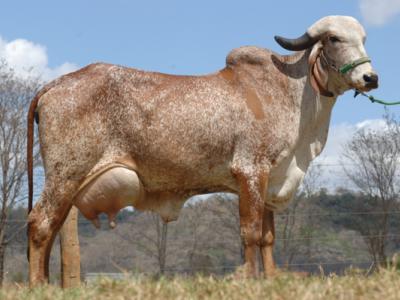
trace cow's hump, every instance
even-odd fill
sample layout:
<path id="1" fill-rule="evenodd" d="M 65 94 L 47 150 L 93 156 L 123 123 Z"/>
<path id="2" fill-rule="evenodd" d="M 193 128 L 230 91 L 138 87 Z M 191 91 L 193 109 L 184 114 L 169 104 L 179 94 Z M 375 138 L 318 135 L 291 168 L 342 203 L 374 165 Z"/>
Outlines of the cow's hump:
<path id="1" fill-rule="evenodd" d="M 260 65 L 265 65 L 271 61 L 271 56 L 272 52 L 270 50 L 254 46 L 247 46 L 234 49 L 227 55 L 226 62 L 226 66 L 234 66 L 243 64 Z"/>

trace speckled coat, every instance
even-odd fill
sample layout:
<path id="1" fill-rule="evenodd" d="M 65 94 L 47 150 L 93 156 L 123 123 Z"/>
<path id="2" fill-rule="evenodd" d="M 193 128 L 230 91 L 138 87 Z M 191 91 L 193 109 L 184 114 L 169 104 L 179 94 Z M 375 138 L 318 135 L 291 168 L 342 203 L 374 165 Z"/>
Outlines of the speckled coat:
<path id="1" fill-rule="evenodd" d="M 311 160 L 321 152 L 326 141 L 331 110 L 337 96 L 352 86 L 342 81 L 321 61 L 320 54 L 328 41 L 321 37 L 320 42 L 310 49 L 288 56 L 281 56 L 266 49 L 255 47 L 244 47 L 233 50 L 226 58 L 226 67 L 222 70 L 206 76 L 178 76 L 144 71 L 108 64 L 93 64 L 62 77 L 44 87 L 32 102 L 29 118 L 30 132 L 33 126 L 33 112 L 37 112 L 39 119 L 39 136 L 46 178 L 45 187 L 40 200 L 29 216 L 30 226 L 30 246 L 37 250 L 31 255 L 31 283 L 42 280 L 47 276 L 36 270 L 46 269 L 47 259 L 41 251 L 47 251 L 55 234 L 73 204 L 77 206 L 88 219 L 95 220 L 98 213 L 104 212 L 113 217 L 120 208 L 130 204 L 139 209 L 156 211 L 167 221 L 176 219 L 183 202 L 190 196 L 204 192 L 225 191 L 238 193 L 240 197 L 241 230 L 245 245 L 260 244 L 264 260 L 273 260 L 271 251 L 273 224 L 272 211 L 285 207 L 301 181 Z M 130 171 L 137 188 L 135 199 L 114 201 L 95 192 L 117 175 L 105 177 L 110 170 L 117 172 L 120 167 Z M 323 97 L 320 89 L 325 88 L 335 92 L 335 97 Z M 253 247 L 246 253 L 246 258 L 253 256 Z M 254 270 L 252 257 L 248 262 Z"/>
<path id="2" fill-rule="evenodd" d="M 114 65 L 94 64 L 62 77 L 45 88 L 46 92 L 40 98 L 38 105 L 40 142 L 46 178 L 56 176 L 68 180 L 79 182 L 113 163 L 126 163 L 137 172 L 147 194 L 144 206 L 152 206 L 150 198 L 155 194 L 163 193 L 176 194 L 179 202 L 195 194 L 216 191 L 227 191 L 238 192 L 239 188 L 235 178 L 235 172 L 252 173 L 258 168 L 270 173 L 278 191 L 282 179 L 273 177 L 275 171 L 284 158 L 292 157 L 298 148 L 317 143 L 307 155 L 309 160 L 319 153 L 325 141 L 329 122 L 329 112 L 335 100 L 327 98 L 322 103 L 310 86 L 304 89 L 308 72 L 308 57 L 305 51 L 294 56 L 282 57 L 265 49 L 253 47 L 244 47 L 232 51 L 227 58 L 227 67 L 219 72 L 205 76 L 178 76 L 146 72 Z M 265 200 L 272 207 L 288 203 L 292 190 L 278 199 L 274 191 Z M 306 111 L 301 115 L 303 93 L 308 94 Z M 293 180 L 298 184 L 302 174 Z M 164 201 L 171 201 L 170 194 Z M 307 166 L 301 166 L 304 172 Z"/>

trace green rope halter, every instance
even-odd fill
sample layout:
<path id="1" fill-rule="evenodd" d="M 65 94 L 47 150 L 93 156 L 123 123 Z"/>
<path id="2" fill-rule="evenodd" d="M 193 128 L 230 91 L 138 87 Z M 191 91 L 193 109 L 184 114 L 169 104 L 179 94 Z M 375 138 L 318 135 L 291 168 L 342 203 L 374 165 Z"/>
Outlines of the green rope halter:
<path id="1" fill-rule="evenodd" d="M 350 63 L 344 65 L 340 67 L 338 71 L 342 74 L 344 74 L 346 73 L 357 66 L 362 64 L 371 62 L 371 59 L 368 57 L 362 57 Z"/>
<path id="2" fill-rule="evenodd" d="M 323 57 L 329 66 L 337 71 L 342 74 L 344 74 L 362 64 L 371 62 L 371 59 L 368 57 L 363 57 L 356 60 L 350 63 L 344 65 L 337 69 L 334 65 L 328 63 L 328 62 L 324 55 Z M 355 89 L 355 91 L 354 98 L 358 96 L 360 94 L 365 97 L 369 99 L 372 103 L 378 103 L 384 105 L 400 105 L 400 101 L 393 102 L 389 102 L 382 100 L 378 99 L 371 95 L 369 95 L 359 90 Z"/>

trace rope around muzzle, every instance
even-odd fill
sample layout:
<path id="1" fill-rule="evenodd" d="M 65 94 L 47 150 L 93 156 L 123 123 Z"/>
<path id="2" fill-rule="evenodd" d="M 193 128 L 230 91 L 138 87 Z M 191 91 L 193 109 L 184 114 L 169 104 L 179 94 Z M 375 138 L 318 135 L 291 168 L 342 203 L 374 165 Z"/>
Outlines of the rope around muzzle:
<path id="1" fill-rule="evenodd" d="M 342 74 L 344 74 L 362 64 L 371 62 L 371 59 L 368 57 L 362 57 L 350 63 L 344 65 L 340 67 L 337 71 L 341 73 Z M 355 89 L 354 92 L 355 90 L 354 98 L 355 98 L 359 95 L 361 95 L 367 98 L 372 102 L 370 103 L 376 103 L 387 106 L 394 105 L 400 105 L 400 101 L 390 101 L 390 102 L 375 98 L 374 96 L 370 95 L 367 94 L 359 90 Z"/>
<path id="2" fill-rule="evenodd" d="M 366 63 L 370 63 L 371 61 L 372 60 L 368 57 L 362 57 L 350 63 L 346 64 L 345 64 L 338 69 L 338 71 L 342 74 L 344 74 L 362 64 Z"/>

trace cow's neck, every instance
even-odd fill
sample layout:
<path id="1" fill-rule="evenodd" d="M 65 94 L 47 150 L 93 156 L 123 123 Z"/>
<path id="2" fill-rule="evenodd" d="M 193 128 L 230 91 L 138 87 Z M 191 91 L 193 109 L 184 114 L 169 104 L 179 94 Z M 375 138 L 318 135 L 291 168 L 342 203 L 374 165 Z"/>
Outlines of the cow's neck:
<path id="1" fill-rule="evenodd" d="M 313 88 L 310 81 L 308 59 L 310 52 L 309 50 L 302 53 L 298 53 L 292 56 L 291 60 L 298 60 L 302 70 L 306 70 L 301 78 L 291 78 L 291 81 L 294 87 L 297 87 L 297 91 L 291 95 L 296 95 L 294 101 L 298 103 L 298 108 L 300 116 L 299 125 L 299 132 L 298 139 L 296 144 L 310 149 L 310 158 L 312 159 L 321 152 L 326 142 L 332 110 L 337 98 L 337 95 L 344 92 L 338 88 L 337 82 L 329 80 L 328 87 L 334 93 L 334 97 L 329 97 L 318 94 Z"/>

